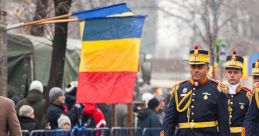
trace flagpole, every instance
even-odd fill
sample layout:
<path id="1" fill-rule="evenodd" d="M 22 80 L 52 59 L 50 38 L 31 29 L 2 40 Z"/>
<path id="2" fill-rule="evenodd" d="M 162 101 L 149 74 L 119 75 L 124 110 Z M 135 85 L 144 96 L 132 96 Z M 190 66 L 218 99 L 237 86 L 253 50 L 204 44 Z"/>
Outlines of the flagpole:
<path id="1" fill-rule="evenodd" d="M 9 24 L 6 28 L 6 30 L 14 29 L 15 28 L 25 26 L 37 24 L 47 21 L 59 19 L 68 17 L 72 15 L 71 13 L 63 15 L 62 15 L 49 18 L 47 18 L 39 20 L 28 22 L 26 24 L 26 22 L 10 25 Z"/>
<path id="2" fill-rule="evenodd" d="M 58 23 L 71 22 L 77 22 L 80 20 L 76 18 L 72 18 L 74 19 L 64 19 L 54 20 L 46 21 L 38 23 L 36 23 L 42 25 L 45 24 L 49 24 Z"/>

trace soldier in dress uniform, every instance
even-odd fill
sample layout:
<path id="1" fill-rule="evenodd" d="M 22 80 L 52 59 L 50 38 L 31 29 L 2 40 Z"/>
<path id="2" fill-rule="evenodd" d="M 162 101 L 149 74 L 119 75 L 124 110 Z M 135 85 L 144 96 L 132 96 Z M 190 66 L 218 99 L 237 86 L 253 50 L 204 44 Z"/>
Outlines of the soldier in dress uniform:
<path id="1" fill-rule="evenodd" d="M 252 69 L 252 73 L 254 85 L 253 88 L 253 94 L 254 92 L 252 99 L 246 116 L 245 125 L 245 130 L 246 136 L 259 136 L 259 58 L 254 64 L 253 62 Z"/>
<path id="2" fill-rule="evenodd" d="M 162 130 L 159 136 L 173 136 L 174 134 L 177 136 L 230 136 L 229 120 L 228 111 L 228 102 L 227 95 L 223 92 L 227 92 L 227 86 L 220 83 L 214 80 L 208 79 L 207 74 L 209 70 L 209 63 L 210 59 L 209 52 L 205 50 L 202 50 L 196 45 L 194 49 L 190 51 L 189 62 L 190 67 L 191 71 L 191 77 L 190 79 L 174 85 L 173 87 L 171 99 L 167 109 Z"/>
<path id="3" fill-rule="evenodd" d="M 249 107 L 251 90 L 241 85 L 240 80 L 242 78 L 243 72 L 242 73 L 243 68 L 243 64 L 244 60 L 242 56 L 237 56 L 237 54 L 234 50 L 232 54 L 233 55 L 227 56 L 225 66 L 225 76 L 227 80 L 228 92 L 228 98 L 229 122 L 231 134 L 231 136 L 241 136 L 241 134 L 243 127 L 243 123 L 245 119 L 245 117 Z"/>

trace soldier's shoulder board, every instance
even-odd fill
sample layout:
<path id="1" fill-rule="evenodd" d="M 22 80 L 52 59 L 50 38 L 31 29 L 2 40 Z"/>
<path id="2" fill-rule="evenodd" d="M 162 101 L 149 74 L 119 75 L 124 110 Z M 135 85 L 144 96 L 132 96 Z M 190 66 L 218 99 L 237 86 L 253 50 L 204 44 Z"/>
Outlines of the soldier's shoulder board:
<path id="1" fill-rule="evenodd" d="M 189 80 L 183 80 L 185 81 L 181 81 L 174 84 L 173 87 L 178 86 L 181 84 L 182 84 L 188 81 Z"/>
<path id="2" fill-rule="evenodd" d="M 213 79 L 209 79 L 216 84 L 217 84 L 217 90 L 222 93 L 228 94 L 228 89 L 227 85 L 222 82 L 218 80 Z"/>
<path id="3" fill-rule="evenodd" d="M 211 79 L 210 79 L 213 83 L 218 84 L 221 82 L 219 80 Z"/>
<path id="4" fill-rule="evenodd" d="M 188 81 L 189 80 L 183 80 L 185 81 L 181 81 L 174 84 L 172 88 L 173 92 L 179 88 L 180 84 L 182 84 Z"/>

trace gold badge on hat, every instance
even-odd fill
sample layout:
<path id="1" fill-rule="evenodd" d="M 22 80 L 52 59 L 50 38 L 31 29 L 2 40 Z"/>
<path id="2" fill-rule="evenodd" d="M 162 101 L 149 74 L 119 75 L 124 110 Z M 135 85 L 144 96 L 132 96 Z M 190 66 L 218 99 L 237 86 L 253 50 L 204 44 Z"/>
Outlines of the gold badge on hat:
<path id="1" fill-rule="evenodd" d="M 194 54 L 194 60 L 197 61 L 199 60 L 198 56 L 199 54 L 198 49 L 199 49 L 198 45 L 195 45 Z"/>
<path id="2" fill-rule="evenodd" d="M 236 65 L 236 53 L 237 55 L 236 51 L 233 51 L 231 61 L 232 65 Z"/>

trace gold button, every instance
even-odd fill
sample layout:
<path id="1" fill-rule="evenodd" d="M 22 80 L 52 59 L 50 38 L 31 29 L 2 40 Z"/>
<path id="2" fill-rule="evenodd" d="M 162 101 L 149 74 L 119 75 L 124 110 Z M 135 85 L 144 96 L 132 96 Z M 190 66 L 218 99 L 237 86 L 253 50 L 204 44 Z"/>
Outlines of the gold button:
<path id="1" fill-rule="evenodd" d="M 191 114 L 194 115 L 193 111 Z"/>
<path id="2" fill-rule="evenodd" d="M 193 98 L 192 101 L 195 101 Z"/>
<path id="3" fill-rule="evenodd" d="M 191 107 L 192 108 L 194 108 L 193 104 Z"/>

